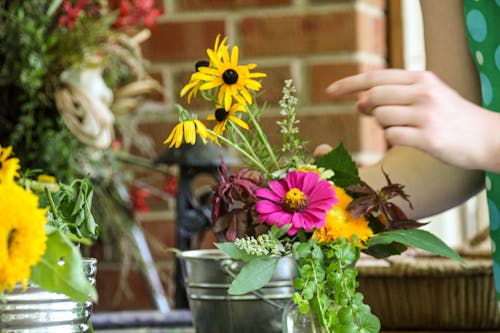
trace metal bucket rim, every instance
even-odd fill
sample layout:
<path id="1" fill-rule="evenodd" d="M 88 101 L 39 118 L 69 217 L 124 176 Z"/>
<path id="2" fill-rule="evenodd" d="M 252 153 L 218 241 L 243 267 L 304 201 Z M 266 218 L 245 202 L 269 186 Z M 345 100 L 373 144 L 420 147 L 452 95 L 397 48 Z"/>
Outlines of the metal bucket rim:
<path id="1" fill-rule="evenodd" d="M 230 257 L 224 252 L 218 249 L 201 249 L 197 250 L 189 250 L 180 252 L 178 256 L 181 258 L 192 259 L 214 260 L 215 259 L 230 259 Z"/>
<path id="2" fill-rule="evenodd" d="M 204 260 L 225 259 L 233 259 L 220 249 L 199 249 L 197 250 L 191 250 L 181 251 L 178 255 L 179 258 L 186 259 L 200 259 Z M 287 255 L 281 256 L 272 256 L 279 258 L 288 258 L 293 259 L 291 254 Z"/>
<path id="3" fill-rule="evenodd" d="M 96 264 L 97 262 L 97 258 L 93 257 L 82 257 L 82 262 L 85 263 L 92 264 Z"/>

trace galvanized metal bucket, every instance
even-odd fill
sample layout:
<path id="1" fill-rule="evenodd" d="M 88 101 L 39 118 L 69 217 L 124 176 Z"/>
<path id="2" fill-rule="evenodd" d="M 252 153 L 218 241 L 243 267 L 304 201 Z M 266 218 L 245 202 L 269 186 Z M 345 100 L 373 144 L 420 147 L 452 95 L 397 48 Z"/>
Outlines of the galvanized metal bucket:
<path id="1" fill-rule="evenodd" d="M 239 296 L 229 295 L 227 291 L 234 277 L 244 264 L 240 261 L 233 260 L 220 250 L 193 250 L 182 252 L 179 257 L 194 325 L 197 333 L 281 333 L 281 323 L 284 306 L 292 299 L 294 291 L 293 282 L 296 271 L 295 261 L 290 257 L 285 257 L 281 259 L 274 275 L 270 282 L 257 291 Z"/>
<path id="2" fill-rule="evenodd" d="M 12 292 L 4 294 L 5 302 L 0 301 L 0 331 L 4 333 L 63 333 L 90 332 L 89 322 L 92 312 L 92 302 L 74 302 L 65 295 L 46 291 L 33 284 L 29 284 L 26 291 L 22 291 L 22 285 L 16 285 Z M 97 266 L 97 260 L 93 258 L 85 258 L 84 263 L 85 273 L 90 282 L 95 286 L 95 278 Z"/>

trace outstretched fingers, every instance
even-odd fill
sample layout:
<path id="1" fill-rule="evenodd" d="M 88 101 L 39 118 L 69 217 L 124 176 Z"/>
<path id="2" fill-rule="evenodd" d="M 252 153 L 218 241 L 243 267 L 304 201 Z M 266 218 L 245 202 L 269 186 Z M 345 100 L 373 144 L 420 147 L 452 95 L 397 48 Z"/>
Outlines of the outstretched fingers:
<path id="1" fill-rule="evenodd" d="M 377 86 L 386 85 L 409 85 L 415 83 L 417 79 L 415 73 L 417 73 L 400 69 L 385 69 L 383 70 L 377 70 L 358 74 L 341 79 L 333 83 L 327 87 L 326 92 L 332 96 L 340 96 L 353 93 L 357 93 L 371 89 Z"/>

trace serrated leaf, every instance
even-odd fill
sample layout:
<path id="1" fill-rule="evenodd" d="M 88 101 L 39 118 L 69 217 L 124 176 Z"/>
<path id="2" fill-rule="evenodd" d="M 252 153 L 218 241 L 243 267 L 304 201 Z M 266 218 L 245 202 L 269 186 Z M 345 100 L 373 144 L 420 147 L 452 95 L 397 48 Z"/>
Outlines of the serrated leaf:
<path id="1" fill-rule="evenodd" d="M 428 231 L 415 229 L 409 229 L 407 230 L 394 230 L 381 233 L 369 239 L 368 243 L 368 247 L 384 244 L 389 244 L 393 242 L 401 243 L 408 246 L 414 247 L 442 256 L 455 260 L 464 264 L 464 260 L 452 249 L 440 239 Z"/>
<path id="2" fill-rule="evenodd" d="M 37 265 L 33 267 L 30 280 L 45 290 L 64 294 L 76 301 L 84 301 L 88 300 L 97 301 L 97 293 L 95 287 L 91 285 L 83 270 L 82 258 L 79 251 L 60 230 L 56 230 L 48 235 L 47 248 L 41 260 Z M 64 260 L 64 264 L 60 264 L 61 260 Z"/>
<path id="3" fill-rule="evenodd" d="M 327 154 L 317 159 L 314 163 L 317 166 L 332 170 L 335 174 L 331 179 L 337 186 L 344 187 L 351 185 L 361 183 L 358 174 L 358 169 L 354 161 L 349 153 L 344 146 L 343 142 L 340 142 L 338 146 Z"/>
<path id="4" fill-rule="evenodd" d="M 241 295 L 261 288 L 270 281 L 276 269 L 280 257 L 258 257 L 245 264 L 239 273 L 232 282 L 228 291 L 229 295 Z"/>

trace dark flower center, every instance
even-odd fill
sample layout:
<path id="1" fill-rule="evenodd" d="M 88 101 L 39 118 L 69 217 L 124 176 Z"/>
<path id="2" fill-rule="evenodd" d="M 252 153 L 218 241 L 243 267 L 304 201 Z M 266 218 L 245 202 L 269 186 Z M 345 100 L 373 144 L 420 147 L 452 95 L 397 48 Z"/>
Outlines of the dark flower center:
<path id="1" fill-rule="evenodd" d="M 237 82 L 238 78 L 238 73 L 233 69 L 229 69 L 225 71 L 224 72 L 222 75 L 223 82 L 229 85 L 234 84 Z"/>
<path id="2" fill-rule="evenodd" d="M 10 250 L 13 240 L 17 231 L 15 230 L 17 229 L 12 229 L 9 233 L 7 239 L 7 244 L 8 250 Z"/>
<path id="3" fill-rule="evenodd" d="M 196 62 L 195 67 L 196 72 L 198 72 L 200 67 L 209 67 L 209 61 L 205 60 L 200 60 Z"/>
<path id="4" fill-rule="evenodd" d="M 282 208 L 287 212 L 292 213 L 297 212 L 301 212 L 307 209 L 309 205 L 309 200 L 306 194 L 296 188 L 292 188 L 294 189 L 289 190 L 286 194 L 282 199 L 281 204 Z"/>
<path id="5" fill-rule="evenodd" d="M 221 122 L 227 119 L 229 112 L 227 111 L 223 108 L 219 108 L 215 110 L 215 117 L 218 122 Z"/>

